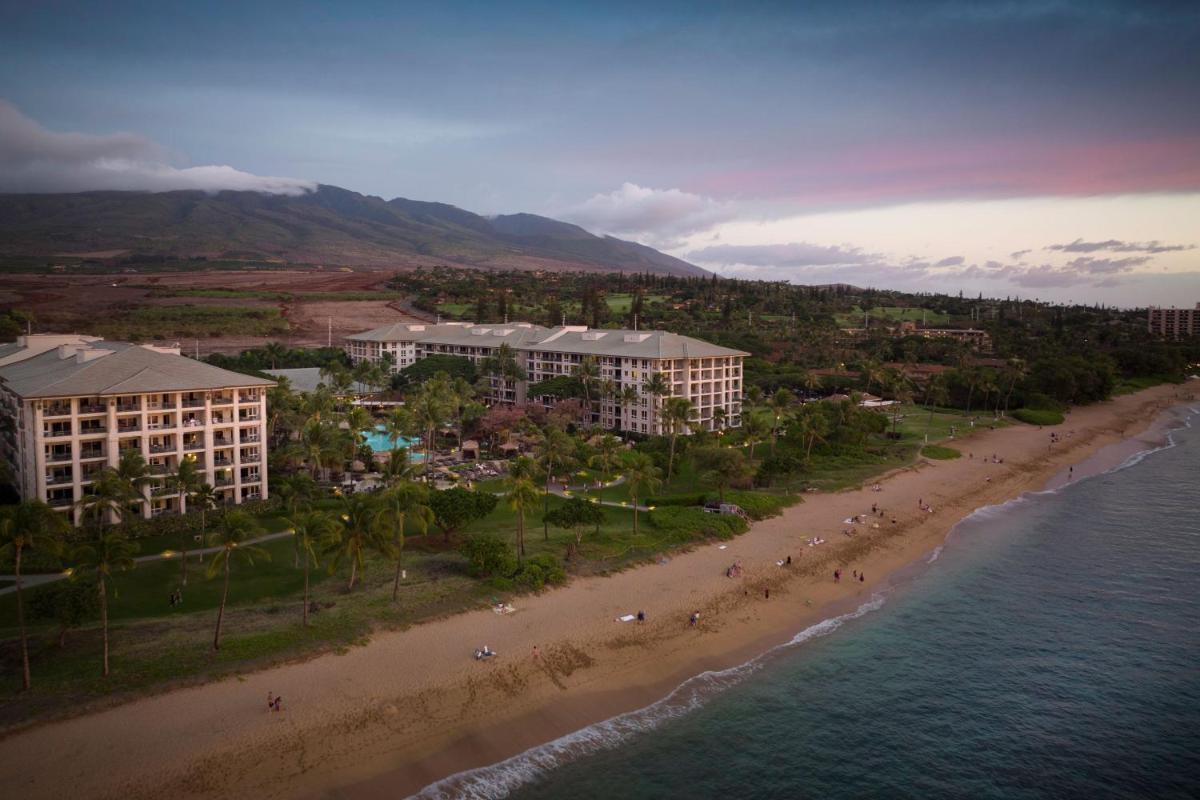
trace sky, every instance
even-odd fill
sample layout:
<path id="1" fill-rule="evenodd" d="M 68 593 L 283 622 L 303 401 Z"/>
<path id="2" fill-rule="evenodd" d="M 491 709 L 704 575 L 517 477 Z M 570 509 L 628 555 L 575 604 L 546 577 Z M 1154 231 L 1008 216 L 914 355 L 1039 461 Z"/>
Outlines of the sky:
<path id="1" fill-rule="evenodd" d="M 641 241 L 726 276 L 1122 305 L 1192 305 L 1200 296 L 1200 2 L 816 2 L 494 3 L 17 2 L 0 0 L 0 191 L 239 189 L 296 194 L 325 183 L 380 196 L 443 201 L 483 214 L 526 211 L 574 221 L 590 230 Z"/>

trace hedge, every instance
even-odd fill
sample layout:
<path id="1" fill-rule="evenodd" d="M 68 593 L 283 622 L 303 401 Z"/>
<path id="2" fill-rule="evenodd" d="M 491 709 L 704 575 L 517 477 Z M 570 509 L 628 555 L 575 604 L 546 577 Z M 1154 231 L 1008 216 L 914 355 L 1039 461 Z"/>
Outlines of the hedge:
<path id="1" fill-rule="evenodd" d="M 651 524 L 657 529 L 665 534 L 668 540 L 677 543 L 683 543 L 699 538 L 730 539 L 746 531 L 750 524 L 738 515 L 708 513 L 697 507 L 665 507 L 649 513 Z"/>
<path id="2" fill-rule="evenodd" d="M 1064 423 L 1064 415 L 1058 411 L 1022 408 L 1012 412 L 1012 416 L 1018 420 L 1027 424 L 1043 426 L 1052 425 L 1058 425 Z"/>
<path id="3" fill-rule="evenodd" d="M 961 452 L 953 448 L 945 447 L 934 445 L 929 445 L 922 448 L 921 455 L 927 458 L 939 460 L 949 460 L 956 459 L 961 457 Z"/>
<path id="4" fill-rule="evenodd" d="M 803 502 L 803 498 L 798 495 L 776 495 L 747 491 L 727 491 L 724 498 L 727 503 L 735 504 L 742 508 L 750 518 L 756 521 L 780 515 L 786 507 Z"/>

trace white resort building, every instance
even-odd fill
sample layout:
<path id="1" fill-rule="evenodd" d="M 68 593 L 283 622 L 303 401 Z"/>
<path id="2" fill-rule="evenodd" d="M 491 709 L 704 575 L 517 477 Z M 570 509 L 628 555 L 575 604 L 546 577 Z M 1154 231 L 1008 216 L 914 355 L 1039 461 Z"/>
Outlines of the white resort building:
<path id="1" fill-rule="evenodd" d="M 666 433 L 659 412 L 667 397 L 684 397 L 692 402 L 697 412 L 692 422 L 707 430 L 740 426 L 743 358 L 749 354 L 669 332 L 596 329 L 579 326 L 542 327 L 527 323 L 488 324 L 456 323 L 431 324 L 399 323 L 347 337 L 346 350 L 352 361 L 383 361 L 389 353 L 394 372 L 430 355 L 447 355 L 468 358 L 477 365 L 507 344 L 528 378 L 523 381 L 508 381 L 493 375 L 489 402 L 554 404 L 554 397 L 529 397 L 530 387 L 552 378 L 572 375 L 585 358 L 593 358 L 599 371 L 598 384 L 608 387 L 593 410 L 592 422 L 608 429 L 649 434 Z M 654 396 L 645 387 L 653 374 L 662 374 L 670 389 L 670 395 Z M 636 398 L 624 397 L 627 386 L 636 391 Z"/>
<path id="2" fill-rule="evenodd" d="M 0 434 L 0 453 L 10 466 L 14 484 L 24 499 L 39 499 L 80 519 L 76 506 L 104 466 L 116 467 L 125 449 L 138 450 L 147 461 L 152 477 L 139 504 L 144 517 L 185 510 L 187 500 L 169 488 L 166 477 L 176 472 L 182 459 L 195 460 L 203 481 L 213 485 L 221 502 L 232 503 L 267 497 L 266 438 L 266 390 L 273 382 L 226 370 L 181 356 L 178 349 L 102 341 L 93 337 L 31 336 L 0 346 L 0 410 L 6 423 Z"/>

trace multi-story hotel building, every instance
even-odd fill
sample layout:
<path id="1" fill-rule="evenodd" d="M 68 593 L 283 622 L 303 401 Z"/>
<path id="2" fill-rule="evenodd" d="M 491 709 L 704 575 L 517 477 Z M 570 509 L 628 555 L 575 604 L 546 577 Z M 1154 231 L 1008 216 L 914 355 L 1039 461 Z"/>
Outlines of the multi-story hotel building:
<path id="1" fill-rule="evenodd" d="M 1148 328 L 1149 332 L 1166 338 L 1179 339 L 1200 335 L 1200 303 L 1197 303 L 1194 309 L 1184 309 L 1153 307 L 1148 308 Z"/>
<path id="2" fill-rule="evenodd" d="M 127 448 L 142 453 L 151 475 L 138 506 L 145 517 L 186 510 L 186 499 L 170 488 L 167 479 L 185 458 L 195 461 L 203 481 L 213 485 L 221 502 L 232 503 L 267 497 L 266 440 L 266 390 L 273 382 L 229 371 L 181 356 L 178 349 L 152 347 L 80 337 L 45 348 L 46 340 L 30 335 L 0 349 L 0 407 L 8 423 L 0 436 L 0 452 L 11 467 L 15 485 L 23 498 L 40 499 L 79 518 L 78 505 L 103 467 L 116 467 Z"/>
<path id="3" fill-rule="evenodd" d="M 608 429 L 651 434 L 665 433 L 660 411 L 667 397 L 687 397 L 697 410 L 692 422 L 707 430 L 740 426 L 743 358 L 749 354 L 669 332 L 592 329 L 580 325 L 546 328 L 526 323 L 480 325 L 455 323 L 437 325 L 401 323 L 347 337 L 346 349 L 352 360 L 380 361 L 389 352 L 396 371 L 430 355 L 449 355 L 467 358 L 478 364 L 507 344 L 526 375 L 526 381 L 508 381 L 493 375 L 489 402 L 512 403 L 536 402 L 548 406 L 556 401 L 551 397 L 529 397 L 530 387 L 551 378 L 572 375 L 586 357 L 594 360 L 599 371 L 597 385 L 606 387 L 592 410 L 592 422 Z M 671 390 L 668 396 L 651 395 L 645 387 L 653 374 L 662 374 Z M 636 391 L 636 399 L 623 392 L 628 387 Z"/>

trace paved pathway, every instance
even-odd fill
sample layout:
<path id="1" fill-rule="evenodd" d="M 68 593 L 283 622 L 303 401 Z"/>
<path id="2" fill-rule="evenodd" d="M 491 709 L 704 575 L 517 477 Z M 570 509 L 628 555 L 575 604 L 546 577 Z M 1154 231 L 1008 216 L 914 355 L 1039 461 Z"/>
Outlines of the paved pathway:
<path id="1" fill-rule="evenodd" d="M 27 574 L 22 576 L 22 588 L 26 589 L 63 579 L 68 577 L 68 573 L 64 572 Z M 157 554 L 139 556 L 134 558 L 135 564 L 176 560 L 182 557 L 181 551 L 168 550 Z M 293 530 L 288 530 L 269 534 L 244 542 L 248 545 L 261 543 L 279 539 L 293 535 Z M 221 549 L 220 547 L 205 547 L 196 549 L 190 549 L 187 554 L 189 558 L 193 556 L 200 558 L 215 553 Z M 0 596 L 11 593 L 16 591 L 14 574 L 0 575 L 0 581 L 14 581 L 13 585 L 0 588 Z"/>

